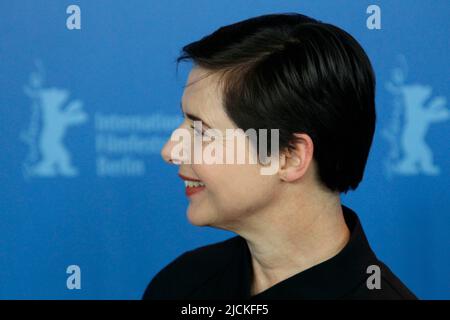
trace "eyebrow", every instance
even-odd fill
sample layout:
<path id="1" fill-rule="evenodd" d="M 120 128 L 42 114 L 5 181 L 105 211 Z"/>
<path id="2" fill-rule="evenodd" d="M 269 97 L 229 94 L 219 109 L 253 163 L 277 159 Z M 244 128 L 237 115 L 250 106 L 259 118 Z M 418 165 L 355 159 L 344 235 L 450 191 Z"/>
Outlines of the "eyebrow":
<path id="1" fill-rule="evenodd" d="M 193 121 L 201 121 L 202 123 L 202 125 L 204 125 L 210 128 L 212 128 L 211 126 L 199 117 L 190 113 L 184 113 L 182 104 L 180 101 L 180 107 L 183 114 L 185 114 L 187 118 Z"/>

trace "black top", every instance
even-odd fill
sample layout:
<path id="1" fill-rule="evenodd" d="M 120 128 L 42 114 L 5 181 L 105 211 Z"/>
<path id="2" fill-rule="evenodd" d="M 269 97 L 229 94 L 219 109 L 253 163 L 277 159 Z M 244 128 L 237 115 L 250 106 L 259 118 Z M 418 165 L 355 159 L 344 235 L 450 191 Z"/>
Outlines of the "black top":
<path id="1" fill-rule="evenodd" d="M 250 252 L 245 239 L 239 236 L 217 243 L 201 247 L 183 254 L 169 264 L 156 275 L 148 286 L 142 299 L 322 299 L 417 299 L 415 295 L 393 274 L 389 268 L 378 259 L 370 247 L 358 218 L 354 211 L 343 205 L 342 206 L 346 223 L 351 233 L 349 241 L 339 253 L 330 259 L 292 276 L 276 284 L 257 295 L 251 296 L 252 265 Z M 369 289 L 367 283 L 376 284 L 372 276 L 376 276 L 373 270 L 366 270 L 371 265 L 378 266 L 381 273 L 380 282 L 380 289 L 375 288 Z"/>

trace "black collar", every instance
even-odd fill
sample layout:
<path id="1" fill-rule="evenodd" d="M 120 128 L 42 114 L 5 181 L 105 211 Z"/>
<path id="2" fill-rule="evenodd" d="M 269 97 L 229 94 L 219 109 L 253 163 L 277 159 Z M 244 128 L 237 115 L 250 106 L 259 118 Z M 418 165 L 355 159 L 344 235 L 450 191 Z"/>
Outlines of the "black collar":
<path id="1" fill-rule="evenodd" d="M 343 249 L 335 256 L 323 262 L 282 281 L 262 292 L 254 296 L 250 297 L 250 285 L 252 281 L 252 273 L 251 256 L 245 239 L 241 238 L 242 244 L 241 254 L 236 256 L 240 271 L 239 288 L 242 297 L 254 299 L 338 299 L 344 296 L 362 284 L 367 278 L 366 268 L 372 264 L 376 264 L 378 260 L 370 247 L 359 220 L 355 212 L 342 204 L 345 221 L 351 233 L 349 241 Z"/>

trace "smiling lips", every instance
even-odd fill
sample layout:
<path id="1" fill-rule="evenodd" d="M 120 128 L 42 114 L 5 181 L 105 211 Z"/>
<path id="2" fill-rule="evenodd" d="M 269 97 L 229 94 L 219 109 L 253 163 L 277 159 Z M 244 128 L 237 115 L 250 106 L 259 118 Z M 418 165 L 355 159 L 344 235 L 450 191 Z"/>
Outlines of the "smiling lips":
<path id="1" fill-rule="evenodd" d="M 189 197 L 196 193 L 197 193 L 205 189 L 205 184 L 199 180 L 185 176 L 181 174 L 179 174 L 180 178 L 184 180 L 185 184 L 185 194 Z"/>

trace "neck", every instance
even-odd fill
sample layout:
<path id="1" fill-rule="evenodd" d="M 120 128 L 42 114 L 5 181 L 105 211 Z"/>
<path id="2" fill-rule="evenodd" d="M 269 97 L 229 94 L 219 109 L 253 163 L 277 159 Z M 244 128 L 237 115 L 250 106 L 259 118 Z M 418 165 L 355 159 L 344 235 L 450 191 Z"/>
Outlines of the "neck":
<path id="1" fill-rule="evenodd" d="M 275 284 L 331 258 L 341 251 L 348 241 L 350 233 L 345 222 L 340 201 L 338 194 L 322 193 L 317 193 L 313 196 L 311 191 L 299 200 L 298 193 L 293 195 L 292 199 L 285 199 L 272 208 L 267 208 L 266 212 L 250 216 L 251 221 L 237 231 L 246 240 L 251 253 L 253 273 L 252 290 L 253 295 L 261 292 Z"/>

